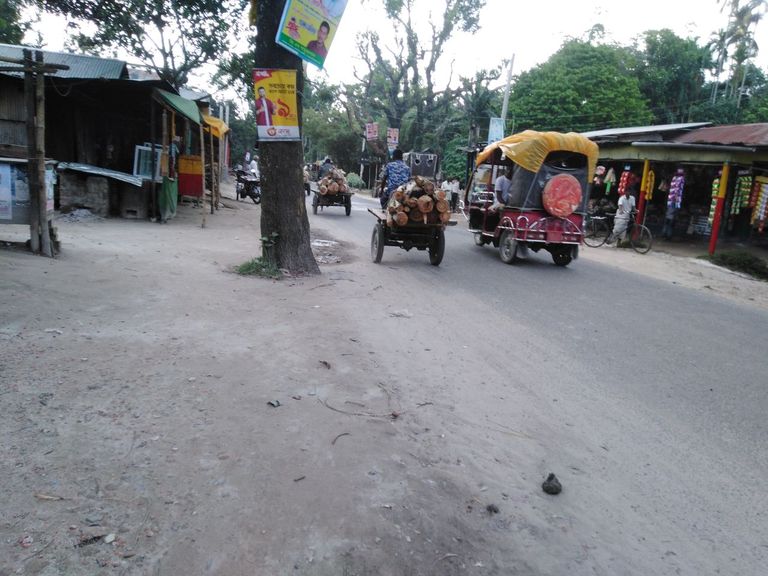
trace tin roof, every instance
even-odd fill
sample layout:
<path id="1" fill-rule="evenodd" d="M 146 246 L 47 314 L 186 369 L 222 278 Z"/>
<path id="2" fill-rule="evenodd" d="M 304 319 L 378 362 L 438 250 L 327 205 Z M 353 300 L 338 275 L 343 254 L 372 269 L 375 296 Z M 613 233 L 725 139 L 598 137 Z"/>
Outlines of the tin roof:
<path id="1" fill-rule="evenodd" d="M 19 59 L 23 58 L 22 49 L 38 50 L 43 53 L 44 63 L 67 65 L 70 69 L 57 71 L 54 77 L 61 78 L 92 79 L 128 79 L 128 74 L 126 62 L 120 60 L 77 54 L 47 51 L 25 46 L 17 45 L 0 44 L 0 57 L 13 58 Z M 4 72 L 1 73 L 20 77 L 21 73 Z"/>
<path id="2" fill-rule="evenodd" d="M 728 125 L 705 127 L 676 137 L 672 140 L 679 143 L 700 144 L 711 144 L 726 145 L 768 147 L 768 123 L 756 123 L 754 124 Z"/>
<path id="3" fill-rule="evenodd" d="M 603 138 L 612 139 L 620 139 L 625 136 L 634 137 L 640 135 L 663 133 L 679 131 L 686 131 L 711 125 L 711 122 L 698 122 L 694 123 L 686 123 L 629 127 L 615 128 L 585 132 L 581 133 L 581 135 L 594 140 L 599 140 Z"/>

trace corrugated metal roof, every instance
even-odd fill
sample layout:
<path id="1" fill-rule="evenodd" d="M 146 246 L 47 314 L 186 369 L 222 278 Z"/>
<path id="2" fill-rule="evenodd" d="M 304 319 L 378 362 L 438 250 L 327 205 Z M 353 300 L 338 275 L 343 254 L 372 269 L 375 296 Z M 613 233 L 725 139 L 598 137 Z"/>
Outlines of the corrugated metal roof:
<path id="1" fill-rule="evenodd" d="M 103 176 L 128 183 L 138 187 L 142 187 L 142 178 L 134 175 L 100 167 L 86 164 L 69 162 L 60 162 L 57 166 L 58 171 L 69 170 Z"/>
<path id="2" fill-rule="evenodd" d="M 56 72 L 55 77 L 60 78 L 91 79 L 128 79 L 128 74 L 126 62 L 119 60 L 78 54 L 74 54 L 42 50 L 45 63 L 68 65 L 70 70 L 61 70 Z M 23 58 L 22 49 L 27 48 L 34 50 L 40 50 L 35 48 L 17 45 L 0 44 L 0 57 L 15 58 L 19 59 Z M 18 76 L 22 73 L 4 72 L 4 74 Z"/>
<path id="3" fill-rule="evenodd" d="M 757 123 L 755 124 L 729 125 L 706 127 L 674 138 L 674 142 L 698 144 L 709 144 L 732 145 L 764 147 L 768 146 L 768 123 Z"/>
<path id="4" fill-rule="evenodd" d="M 581 135 L 591 139 L 598 139 L 603 137 L 610 138 L 617 138 L 623 136 L 635 136 L 641 134 L 645 134 L 688 130 L 709 126 L 712 122 L 699 122 L 695 123 L 687 123 L 673 124 L 627 127 L 607 129 L 594 131 L 584 132 Z"/>

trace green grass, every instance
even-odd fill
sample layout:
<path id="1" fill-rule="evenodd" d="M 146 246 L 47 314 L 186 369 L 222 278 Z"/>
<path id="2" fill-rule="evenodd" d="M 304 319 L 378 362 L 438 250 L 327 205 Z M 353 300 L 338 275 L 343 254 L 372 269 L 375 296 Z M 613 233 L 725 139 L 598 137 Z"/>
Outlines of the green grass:
<path id="1" fill-rule="evenodd" d="M 261 257 L 255 258 L 236 267 L 235 272 L 241 275 L 248 276 L 257 276 L 267 278 L 279 279 L 281 276 L 281 272 L 273 263 L 266 261 Z"/>
<path id="2" fill-rule="evenodd" d="M 710 261 L 715 264 L 732 270 L 750 275 L 758 279 L 764 280 L 768 280 L 768 262 L 765 260 L 751 253 L 744 251 L 721 252 L 711 256 L 708 255 L 700 257 Z"/>

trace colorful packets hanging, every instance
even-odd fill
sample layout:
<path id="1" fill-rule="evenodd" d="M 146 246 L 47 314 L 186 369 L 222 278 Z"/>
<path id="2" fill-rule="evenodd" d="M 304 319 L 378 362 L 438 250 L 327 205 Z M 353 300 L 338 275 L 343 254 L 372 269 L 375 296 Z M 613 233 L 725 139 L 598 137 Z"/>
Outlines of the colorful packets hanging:
<path id="1" fill-rule="evenodd" d="M 682 201 L 683 193 L 685 182 L 685 175 L 678 173 L 671 181 L 667 202 L 667 206 L 669 207 L 673 206 L 678 209 L 680 208 Z"/>
<path id="2" fill-rule="evenodd" d="M 764 231 L 768 208 L 768 178 L 759 177 L 755 180 L 760 183 L 760 189 L 756 201 L 756 205 L 751 218 L 751 224 L 753 227 L 757 225 L 758 232 L 761 233 Z"/>
<path id="3" fill-rule="evenodd" d="M 720 177 L 713 179 L 711 191 L 711 204 L 708 219 L 709 226 L 713 224 L 715 215 L 718 198 L 720 183 Z"/>
<path id="4" fill-rule="evenodd" d="M 734 215 L 740 214 L 743 208 L 745 208 L 749 205 L 749 201 L 752 185 L 752 176 L 742 171 L 736 181 L 734 196 L 731 207 L 731 213 Z"/>
<path id="5" fill-rule="evenodd" d="M 629 181 L 631 176 L 631 172 L 627 171 L 623 171 L 621 175 L 619 180 L 618 189 L 617 189 L 619 196 L 623 196 L 627 187 L 629 186 Z"/>

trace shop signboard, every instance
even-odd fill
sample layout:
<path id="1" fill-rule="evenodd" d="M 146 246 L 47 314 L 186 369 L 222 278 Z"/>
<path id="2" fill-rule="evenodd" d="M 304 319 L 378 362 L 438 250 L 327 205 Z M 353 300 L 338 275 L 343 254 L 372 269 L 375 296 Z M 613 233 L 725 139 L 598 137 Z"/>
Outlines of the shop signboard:
<path id="1" fill-rule="evenodd" d="M 256 119 L 259 142 L 278 141 L 292 141 L 301 140 L 300 135 L 296 91 L 296 70 L 284 69 L 253 69 L 253 75 Z"/>
<path id="2" fill-rule="evenodd" d="M 346 6 L 348 0 L 286 0 L 281 20 L 276 37 L 276 43 L 286 49 L 319 68 L 323 68 L 324 63 Z"/>
<path id="3" fill-rule="evenodd" d="M 387 144 L 388 150 L 390 154 L 398 147 L 399 143 L 399 128 L 387 128 Z"/>
<path id="4" fill-rule="evenodd" d="M 366 140 L 373 141 L 378 139 L 378 123 L 366 123 Z"/>
<path id="5" fill-rule="evenodd" d="M 489 127 L 488 142 L 491 143 L 499 141 L 504 138 L 504 128 L 505 128 L 503 119 L 498 117 L 490 117 Z"/>

